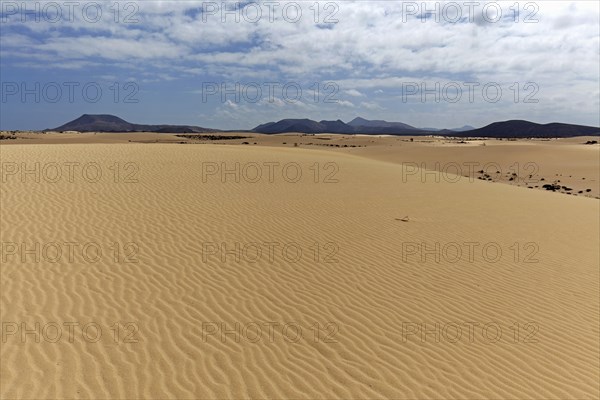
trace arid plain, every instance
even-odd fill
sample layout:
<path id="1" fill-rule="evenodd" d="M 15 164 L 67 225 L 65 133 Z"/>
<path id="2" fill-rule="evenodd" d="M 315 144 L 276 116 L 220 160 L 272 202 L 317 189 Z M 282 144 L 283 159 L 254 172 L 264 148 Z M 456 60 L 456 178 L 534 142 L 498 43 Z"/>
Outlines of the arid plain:
<path id="1" fill-rule="evenodd" d="M 600 145 L 584 143 L 598 138 L 516 141 L 329 135 L 262 135 L 239 133 L 243 138 L 221 140 L 160 134 L 29 133 L 1 142 L 0 230 L 2 249 L 0 310 L 2 325 L 0 397 L 5 398 L 208 398 L 593 399 L 599 397 Z"/>

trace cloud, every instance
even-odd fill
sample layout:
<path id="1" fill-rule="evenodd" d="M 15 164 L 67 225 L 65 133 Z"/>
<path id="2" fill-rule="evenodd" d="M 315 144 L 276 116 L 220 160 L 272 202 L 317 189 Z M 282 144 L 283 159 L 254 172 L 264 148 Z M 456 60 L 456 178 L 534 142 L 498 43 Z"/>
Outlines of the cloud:
<path id="1" fill-rule="evenodd" d="M 363 96 L 363 94 L 357 90 L 355 89 L 350 89 L 345 91 L 346 94 L 354 97 L 358 97 Z"/>
<path id="2" fill-rule="evenodd" d="M 359 105 L 363 108 L 369 110 L 383 110 L 385 109 L 375 102 L 363 102 Z"/>
<path id="3" fill-rule="evenodd" d="M 236 103 L 230 100 L 226 100 L 224 103 L 226 107 L 236 110 L 239 109 L 240 106 Z"/>
<path id="4" fill-rule="evenodd" d="M 335 113 L 337 107 L 385 111 L 394 116 L 404 104 L 391 102 L 400 95 L 403 85 L 408 82 L 431 84 L 454 82 L 497 82 L 504 86 L 536 82 L 542 101 L 537 106 L 538 112 L 550 119 L 557 114 L 552 100 L 559 94 L 583 105 L 571 111 L 589 123 L 598 120 L 589 116 L 597 112 L 600 55 L 598 29 L 600 11 L 598 2 L 518 2 L 516 11 L 514 3 L 481 2 L 474 7 L 471 21 L 465 6 L 460 9 L 462 18 L 455 22 L 451 1 L 438 2 L 438 11 L 422 19 L 428 10 L 407 11 L 407 2 L 374 1 L 332 2 L 333 8 L 325 10 L 323 1 L 316 16 L 313 2 L 294 2 L 301 6 L 301 18 L 294 22 L 294 10 L 283 11 L 286 2 L 270 7 L 266 2 L 244 3 L 237 9 L 234 2 L 226 2 L 227 11 L 216 1 L 217 10 L 202 1 L 147 1 L 119 3 L 119 14 L 115 14 L 113 2 L 102 1 L 102 18 L 94 23 L 88 22 L 80 7 L 75 9 L 72 21 L 49 22 L 48 18 L 23 23 L 21 14 L 6 15 L 2 25 L 0 53 L 2 73 L 16 75 L 35 70 L 51 70 L 68 81 L 71 73 L 122 76 L 130 76 L 147 85 L 169 83 L 161 88 L 162 92 L 202 87 L 202 82 L 298 82 L 304 88 L 332 81 L 339 86 L 339 94 L 362 99 L 375 94 L 384 108 L 371 100 L 355 103 L 343 99 L 334 107 L 304 100 L 296 103 L 261 103 L 236 110 L 261 117 L 287 112 Z M 463 105 L 464 112 L 487 111 L 486 104 Z M 431 109 L 440 105 L 426 104 Z"/>
<path id="5" fill-rule="evenodd" d="M 345 100 L 338 100 L 337 99 L 336 104 L 343 107 L 347 107 L 354 108 L 355 106 L 352 102 Z"/>

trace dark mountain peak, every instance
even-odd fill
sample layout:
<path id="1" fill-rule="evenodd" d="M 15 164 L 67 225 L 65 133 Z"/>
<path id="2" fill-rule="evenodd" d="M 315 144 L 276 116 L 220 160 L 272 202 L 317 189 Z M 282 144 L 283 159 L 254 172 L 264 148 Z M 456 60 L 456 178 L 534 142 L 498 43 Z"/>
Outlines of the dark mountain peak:
<path id="1" fill-rule="evenodd" d="M 261 133 L 273 134 L 290 132 L 309 133 L 329 133 L 352 134 L 394 134 L 399 135 L 411 133 L 412 134 L 419 134 L 421 131 L 402 123 L 390 123 L 383 121 L 379 123 L 358 118 L 358 122 L 366 121 L 367 125 L 362 125 L 354 126 L 345 123 L 339 119 L 334 121 L 323 120 L 319 122 L 308 119 L 285 119 L 278 122 L 259 125 L 253 131 Z"/>
<path id="2" fill-rule="evenodd" d="M 321 124 L 326 131 L 337 132 L 349 132 L 353 130 L 353 128 L 345 123 L 339 119 L 335 121 L 331 121 L 323 120 L 318 123 Z"/>
<path id="3" fill-rule="evenodd" d="M 306 118 L 304 119 L 285 119 L 275 122 L 260 125 L 253 129 L 253 131 L 262 133 L 273 134 L 289 132 L 312 133 L 322 133 L 324 128 L 323 125 L 318 122 Z"/>
<path id="4" fill-rule="evenodd" d="M 587 126 L 559 123 L 539 124 L 534 122 L 523 120 L 510 120 L 491 123 L 484 127 L 459 133 L 457 136 L 484 137 L 503 138 L 551 138 L 585 136 L 596 136 L 600 135 L 600 128 Z"/>
<path id="5" fill-rule="evenodd" d="M 105 114 L 83 114 L 82 116 L 55 129 L 59 131 L 79 131 L 83 132 L 88 131 L 129 131 L 133 130 L 133 124 L 113 115 Z"/>
<path id="6" fill-rule="evenodd" d="M 167 125 L 152 125 L 134 124 L 126 121 L 116 116 L 108 114 L 84 114 L 78 118 L 52 130 L 55 131 L 104 132 L 143 132 L 141 131 L 168 133 L 183 133 L 206 132 L 215 132 L 216 130 L 193 126 Z"/>
<path id="7" fill-rule="evenodd" d="M 363 126 L 370 121 L 361 117 L 357 117 L 348 123 L 348 125 L 353 126 Z"/>
<path id="8" fill-rule="evenodd" d="M 114 115 L 106 114 L 83 114 L 82 116 L 77 119 L 78 120 L 93 121 L 112 121 L 125 122 L 124 120 Z"/>
<path id="9" fill-rule="evenodd" d="M 508 120 L 504 121 L 500 121 L 494 122 L 486 126 L 503 126 L 501 125 L 520 126 L 527 127 L 541 125 L 539 124 L 525 120 Z"/>
<path id="10" fill-rule="evenodd" d="M 367 120 L 361 117 L 357 117 L 348 123 L 348 125 L 357 128 L 361 128 L 363 127 L 380 129 L 383 128 L 389 129 L 406 130 L 413 130 L 417 131 L 418 129 L 410 125 L 400 122 L 390 122 L 382 120 Z"/>

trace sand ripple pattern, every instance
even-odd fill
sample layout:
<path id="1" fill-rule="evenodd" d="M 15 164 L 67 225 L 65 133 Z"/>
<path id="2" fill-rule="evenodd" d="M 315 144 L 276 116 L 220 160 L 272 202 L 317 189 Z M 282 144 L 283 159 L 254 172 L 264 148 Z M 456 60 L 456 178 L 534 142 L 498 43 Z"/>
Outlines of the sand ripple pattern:
<path id="1" fill-rule="evenodd" d="M 94 343 L 82 339 L 78 327 L 72 344 L 64 335 L 56 343 L 30 335 L 7 335 L 0 348 L 0 397 L 37 399 L 90 398 L 143 399 L 241 398 L 552 399 L 591 399 L 599 397 L 599 233 L 597 201 L 469 181 L 421 183 L 416 175 L 403 182 L 402 166 L 323 151 L 206 145 L 10 145 L 1 149 L 2 163 L 98 162 L 104 177 L 92 184 L 76 173 L 74 182 L 23 181 L 12 176 L 1 184 L 0 238 L 3 243 L 98 243 L 104 252 L 99 261 L 55 262 L 10 257 L 1 265 L 0 315 L 2 322 L 28 325 L 73 322 L 80 326 L 93 322 L 102 327 L 103 337 Z M 276 172 L 273 184 L 265 177 L 257 183 L 226 181 L 215 175 L 203 182 L 202 163 L 298 162 L 304 177 L 292 184 Z M 474 263 L 463 257 L 457 262 L 403 256 L 403 243 L 498 243 L 505 254 L 496 262 L 485 262 L 477 252 Z M 462 339 L 454 343 L 434 336 L 403 335 L 405 323 L 499 323 L 504 335 L 495 343 Z M 202 243 L 299 243 L 304 256 L 295 262 L 276 253 L 272 263 L 264 253 L 259 261 L 211 256 L 203 260 Z M 294 343 L 277 328 L 272 340 L 235 340 L 234 335 L 202 337 L 207 323 L 241 324 L 270 323 L 301 325 L 303 335 Z M 514 342 L 511 326 L 532 322 L 538 327 L 535 343 Z M 524 249 L 516 261 L 509 249 L 515 243 L 537 243 L 537 263 L 523 263 Z M 109 165 L 134 163 L 138 183 L 124 183 L 125 170 L 116 181 Z M 330 341 L 314 338 L 314 323 L 339 327 Z M 338 165 L 337 183 L 323 183 L 329 161 Z M 128 321 L 137 324 L 136 343 L 126 342 Z M 135 263 L 124 263 L 128 243 L 136 243 Z M 325 262 L 333 244 L 337 262 Z M 117 322 L 122 326 L 117 341 L 111 329 Z M 319 183 L 314 182 L 314 163 L 320 167 Z M 313 246 L 318 243 L 320 255 L 315 261 Z M 410 215 L 408 224 L 395 219 Z M 111 248 L 120 245 L 117 260 Z"/>

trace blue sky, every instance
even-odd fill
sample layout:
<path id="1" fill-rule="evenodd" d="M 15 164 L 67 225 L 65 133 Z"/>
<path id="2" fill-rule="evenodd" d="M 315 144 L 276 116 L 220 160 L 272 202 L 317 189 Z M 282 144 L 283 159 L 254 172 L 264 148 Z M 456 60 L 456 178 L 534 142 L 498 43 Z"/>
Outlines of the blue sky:
<path id="1" fill-rule="evenodd" d="M 261 123 L 287 118 L 336 119 L 347 121 L 357 116 L 403 122 L 419 127 L 457 127 L 467 124 L 479 127 L 498 120 L 526 119 L 542 123 L 555 121 L 600 126 L 600 15 L 598 1 L 565 2 L 545 1 L 531 2 L 451 2 L 409 2 L 389 1 L 326 1 L 228 2 L 192 1 L 28 2 L 2 1 L 0 11 L 0 68 L 2 84 L 0 130 L 53 128 L 86 113 L 115 114 L 131 122 L 189 124 L 226 129 L 249 129 Z"/>

